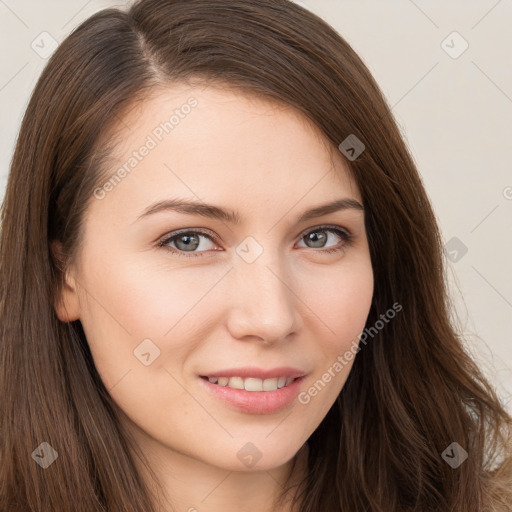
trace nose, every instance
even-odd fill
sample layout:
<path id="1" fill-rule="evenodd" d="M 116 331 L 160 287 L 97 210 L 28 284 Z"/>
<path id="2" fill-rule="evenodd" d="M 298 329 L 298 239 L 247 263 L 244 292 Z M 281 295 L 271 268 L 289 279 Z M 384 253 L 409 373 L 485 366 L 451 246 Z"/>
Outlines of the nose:
<path id="1" fill-rule="evenodd" d="M 256 261 L 249 263 L 243 261 L 237 261 L 231 273 L 230 293 L 228 329 L 232 336 L 238 339 L 258 338 L 267 344 L 272 344 L 278 341 L 286 339 L 300 328 L 300 317 L 296 306 L 301 303 L 293 290 L 294 287 L 289 272 L 285 271 L 284 266 L 272 262 L 270 258 L 264 257 L 265 252 Z"/>

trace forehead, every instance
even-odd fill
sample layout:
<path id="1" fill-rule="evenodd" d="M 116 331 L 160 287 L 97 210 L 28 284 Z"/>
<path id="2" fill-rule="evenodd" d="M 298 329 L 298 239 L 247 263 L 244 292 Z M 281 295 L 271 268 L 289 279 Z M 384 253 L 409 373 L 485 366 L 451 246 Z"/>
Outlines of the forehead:
<path id="1" fill-rule="evenodd" d="M 292 205 L 301 201 L 303 206 L 338 198 L 342 195 L 360 199 L 358 188 L 352 179 L 349 167 L 337 149 L 308 118 L 291 106 L 226 87 L 178 84 L 168 87 L 156 89 L 143 101 L 135 103 L 120 117 L 116 129 L 116 142 L 105 175 L 116 177 L 117 182 L 107 194 L 110 201 L 120 200 L 127 206 L 141 210 L 148 200 L 169 197 L 199 197 L 208 202 L 229 203 L 238 202 L 238 210 L 243 211 L 244 206 L 258 208 Z"/>

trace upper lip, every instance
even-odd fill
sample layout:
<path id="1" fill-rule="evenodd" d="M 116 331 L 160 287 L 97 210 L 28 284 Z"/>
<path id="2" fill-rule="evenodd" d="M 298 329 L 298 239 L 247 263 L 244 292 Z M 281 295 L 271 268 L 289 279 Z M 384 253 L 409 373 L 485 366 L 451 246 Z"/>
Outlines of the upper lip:
<path id="1" fill-rule="evenodd" d="M 262 380 L 281 377 L 292 378 L 297 378 L 306 375 L 306 372 L 296 368 L 283 366 L 270 369 L 265 369 L 254 367 L 247 367 L 226 369 L 218 371 L 214 371 L 201 375 L 205 377 L 236 377 L 246 378 L 250 377 L 262 379 Z"/>

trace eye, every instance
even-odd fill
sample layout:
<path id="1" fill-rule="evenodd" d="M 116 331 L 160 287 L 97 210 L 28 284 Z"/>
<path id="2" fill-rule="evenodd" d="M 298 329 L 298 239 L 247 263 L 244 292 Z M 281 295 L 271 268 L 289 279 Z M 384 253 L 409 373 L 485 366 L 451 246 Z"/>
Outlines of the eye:
<path id="1" fill-rule="evenodd" d="M 314 245 L 310 248 L 321 248 L 320 252 L 327 253 L 339 252 L 343 250 L 353 242 L 353 235 L 348 231 L 337 226 L 320 226 L 311 230 L 310 230 L 301 236 L 301 240 L 305 240 Z M 333 247 L 326 249 L 323 248 L 324 244 L 329 240 L 329 235 L 325 235 L 328 233 L 334 233 L 343 241 L 337 244 Z"/>
<path id="2" fill-rule="evenodd" d="M 158 246 L 168 250 L 173 253 L 178 253 L 179 256 L 188 257 L 196 257 L 201 255 L 194 252 L 205 252 L 203 251 L 194 251 L 201 245 L 201 238 L 205 238 L 211 242 L 214 241 L 213 236 L 198 230 L 190 230 L 188 231 L 183 231 L 166 238 L 157 244 Z M 174 244 L 176 247 L 170 247 L 169 244 Z M 192 253 L 190 254 L 183 254 L 185 253 Z"/>
<path id="3" fill-rule="evenodd" d="M 328 253 L 340 252 L 352 244 L 353 235 L 345 229 L 338 226 L 320 226 L 304 233 L 300 238 L 310 244 L 309 248 L 319 249 L 315 252 Z M 201 241 L 202 237 L 212 243 L 216 243 L 214 236 L 201 230 L 184 230 L 166 237 L 156 245 L 182 257 L 200 257 L 200 253 L 208 251 L 208 242 L 205 249 Z M 332 240 L 328 233 L 334 234 L 342 240 L 333 247 L 327 248 L 323 248 L 327 241 Z M 204 249 L 200 251 L 196 251 L 200 245 Z"/>

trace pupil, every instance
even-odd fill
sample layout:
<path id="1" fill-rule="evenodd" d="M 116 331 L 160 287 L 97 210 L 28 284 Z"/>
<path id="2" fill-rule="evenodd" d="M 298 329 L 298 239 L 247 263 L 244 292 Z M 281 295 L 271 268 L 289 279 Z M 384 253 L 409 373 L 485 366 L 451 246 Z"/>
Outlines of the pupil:
<path id="1" fill-rule="evenodd" d="M 309 238 L 310 241 L 317 244 L 315 247 L 320 247 L 322 246 L 322 242 L 325 242 L 326 237 L 325 234 L 320 235 L 322 236 L 317 236 L 317 233 L 324 233 L 321 231 L 319 232 L 310 233 Z"/>
<path id="2" fill-rule="evenodd" d="M 194 238 L 198 238 L 193 236 L 187 235 L 181 235 L 177 241 L 177 246 L 180 248 L 195 248 L 199 245 L 197 240 L 194 245 Z M 180 247 L 181 244 L 184 247 Z"/>

